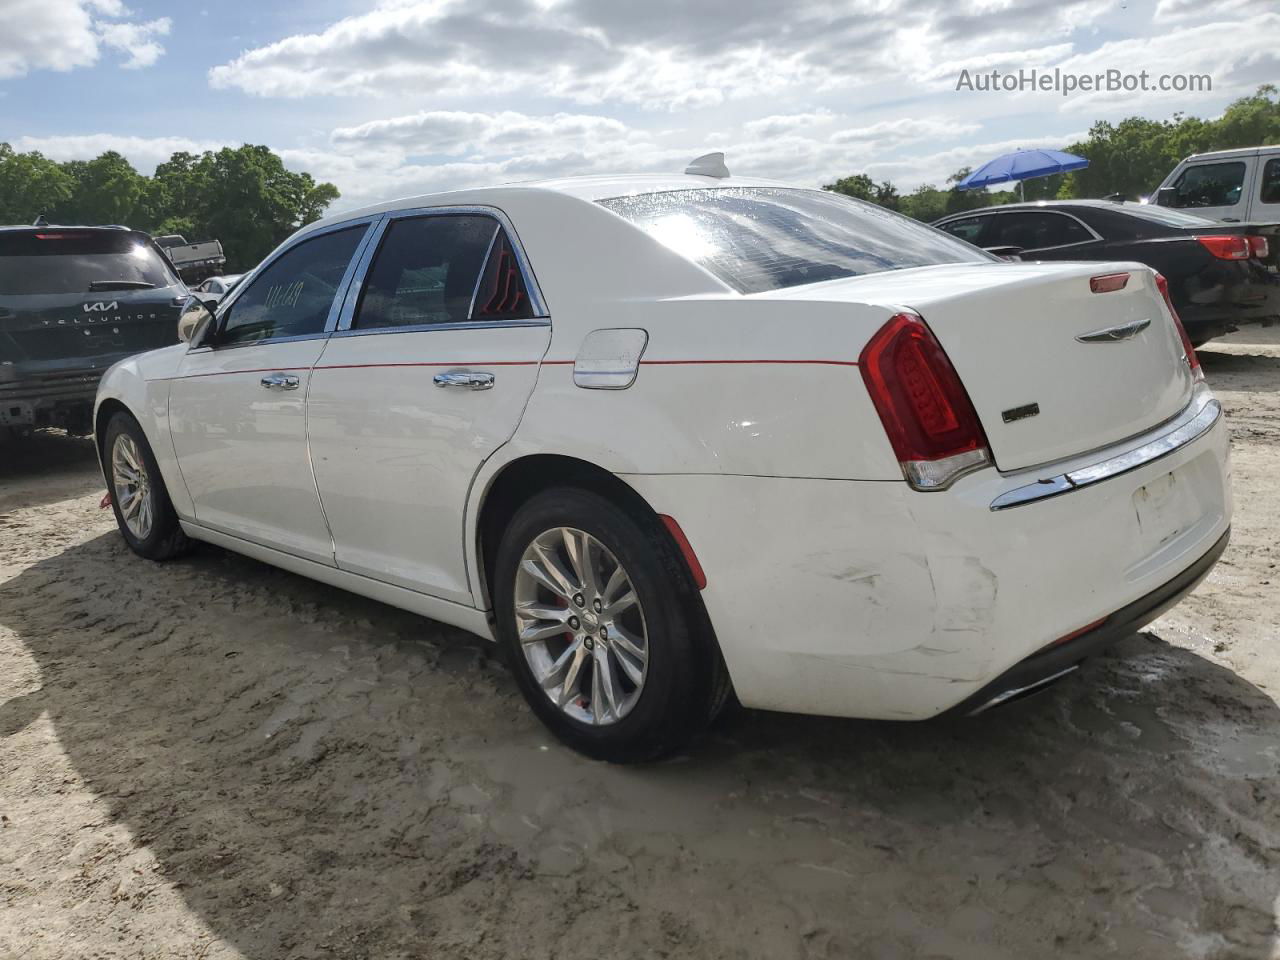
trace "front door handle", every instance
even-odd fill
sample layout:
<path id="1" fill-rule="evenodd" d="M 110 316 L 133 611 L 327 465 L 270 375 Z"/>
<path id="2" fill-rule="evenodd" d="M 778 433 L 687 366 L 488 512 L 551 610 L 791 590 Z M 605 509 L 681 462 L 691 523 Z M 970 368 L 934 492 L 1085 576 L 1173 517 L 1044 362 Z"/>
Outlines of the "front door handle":
<path id="1" fill-rule="evenodd" d="M 294 390 L 298 388 L 300 382 L 298 377 L 294 375 L 279 373 L 274 373 L 262 378 L 260 382 L 263 387 L 269 389 Z"/>
<path id="2" fill-rule="evenodd" d="M 495 378 L 492 373 L 484 372 L 448 372 L 435 375 L 433 379 L 435 384 L 440 387 L 467 387 L 473 390 L 485 390 L 490 389 L 494 386 Z"/>

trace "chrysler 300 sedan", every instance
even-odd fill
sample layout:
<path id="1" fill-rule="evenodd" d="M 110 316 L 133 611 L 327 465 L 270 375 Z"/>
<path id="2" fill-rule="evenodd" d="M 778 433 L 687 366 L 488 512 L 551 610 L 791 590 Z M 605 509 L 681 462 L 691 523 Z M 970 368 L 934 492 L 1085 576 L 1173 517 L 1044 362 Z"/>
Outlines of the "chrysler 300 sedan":
<path id="1" fill-rule="evenodd" d="M 1176 602 L 1206 574 L 1226 545 L 1231 517 L 1226 429 L 1158 275 L 1139 263 L 1011 263 L 884 209 L 821 191 L 732 176 L 713 165 L 708 174 L 584 178 L 469 190 L 387 203 L 313 223 L 286 240 L 211 313 L 193 299 L 179 324 L 183 343 L 120 362 L 102 380 L 94 422 L 119 531 L 136 554 L 164 561 L 199 539 L 491 638 L 503 646 L 530 707 L 563 741 L 592 756 L 627 762 L 670 753 L 708 721 L 732 692 L 748 707 L 841 716 L 914 720 L 980 711 L 1046 685 Z"/>

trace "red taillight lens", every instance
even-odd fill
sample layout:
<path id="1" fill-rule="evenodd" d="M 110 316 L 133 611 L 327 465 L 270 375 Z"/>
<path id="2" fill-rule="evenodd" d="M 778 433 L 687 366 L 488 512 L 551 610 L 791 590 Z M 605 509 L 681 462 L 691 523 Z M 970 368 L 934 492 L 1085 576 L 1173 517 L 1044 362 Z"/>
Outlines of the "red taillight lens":
<path id="1" fill-rule="evenodd" d="M 1177 312 L 1172 302 L 1167 279 L 1160 272 L 1155 272 L 1155 279 L 1157 286 L 1174 321 L 1181 340 L 1188 363 L 1194 378 L 1203 381 L 1204 377 L 1198 358 Z"/>
<path id="2" fill-rule="evenodd" d="M 1250 257 L 1250 244 L 1248 238 L 1241 236 L 1229 235 L 1225 236 L 1198 236 L 1194 238 L 1216 258 L 1228 260 L 1244 260 Z"/>
<path id="3" fill-rule="evenodd" d="M 1125 288 L 1131 274 L 1127 273 L 1120 273 L 1096 276 L 1090 279 L 1090 286 L 1091 292 L 1096 293 L 1114 292 Z"/>
<path id="4" fill-rule="evenodd" d="M 908 482 L 918 490 L 944 489 L 962 474 L 991 462 L 987 439 L 972 404 L 951 362 L 920 315 L 905 312 L 894 315 L 872 338 L 862 352 L 859 363 L 865 383 Z"/>
<path id="5" fill-rule="evenodd" d="M 1259 259 L 1266 259 L 1269 254 L 1269 244 L 1267 238 L 1259 236 L 1252 236 L 1247 238 L 1252 257 Z"/>

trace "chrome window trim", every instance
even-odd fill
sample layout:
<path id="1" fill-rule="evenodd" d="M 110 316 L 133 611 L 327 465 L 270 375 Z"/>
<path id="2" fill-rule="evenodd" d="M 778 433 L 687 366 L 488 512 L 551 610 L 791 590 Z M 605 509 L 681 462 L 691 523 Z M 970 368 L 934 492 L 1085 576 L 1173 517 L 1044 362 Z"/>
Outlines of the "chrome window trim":
<path id="1" fill-rule="evenodd" d="M 992 512 L 1005 510 L 1065 494 L 1111 479 L 1166 457 L 1202 436 L 1216 424 L 1222 415 L 1221 403 L 1205 388 L 1200 388 L 1181 415 L 1141 437 L 1137 445 L 1099 461 L 1009 490 L 994 499 L 989 506 Z"/>
<path id="2" fill-rule="evenodd" d="M 516 326 L 544 326 L 550 323 L 549 313 L 519 237 L 504 211 L 488 205 L 445 205 L 441 206 L 405 208 L 386 212 L 366 248 L 346 293 L 338 319 L 334 336 L 390 334 L 420 330 L 482 328 Z M 487 216 L 496 220 L 500 228 L 505 230 L 529 295 L 534 317 L 524 320 L 468 321 L 452 323 L 414 325 L 410 327 L 376 327 L 361 331 L 352 326 L 358 299 L 366 281 L 369 268 L 390 224 L 397 220 L 460 214 Z"/>
<path id="3" fill-rule="evenodd" d="M 285 241 L 249 272 L 235 286 L 217 305 L 215 316 L 218 334 L 222 333 L 227 313 L 244 292 L 251 287 L 262 273 L 284 255 L 312 239 L 353 228 L 362 224 L 366 226 L 365 233 L 358 243 L 337 288 L 322 330 L 295 336 L 266 338 L 221 345 L 209 345 L 193 349 L 230 349 L 238 346 L 267 344 L 326 338 L 336 329 L 340 312 L 356 267 L 374 231 L 367 228 L 383 218 L 379 214 L 338 222 Z"/>
<path id="4" fill-rule="evenodd" d="M 391 327 L 359 328 L 336 331 L 328 336 L 339 338 L 419 332 L 458 330 L 471 330 L 528 327 L 547 327 L 551 325 L 549 318 L 532 318 L 524 320 L 501 320 L 450 322 L 427 324 L 420 324 Z"/>

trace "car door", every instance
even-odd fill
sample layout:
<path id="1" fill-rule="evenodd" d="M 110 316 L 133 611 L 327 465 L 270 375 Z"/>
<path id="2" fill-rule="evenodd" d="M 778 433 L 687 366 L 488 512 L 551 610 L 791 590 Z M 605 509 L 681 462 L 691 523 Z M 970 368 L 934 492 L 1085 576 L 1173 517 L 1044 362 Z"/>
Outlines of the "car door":
<path id="1" fill-rule="evenodd" d="M 170 389 L 169 409 L 174 449 L 200 525 L 332 566 L 333 548 L 310 467 L 306 442 L 305 398 L 310 371 L 336 322 L 341 294 L 352 276 L 371 224 L 369 219 L 329 229 L 301 240 L 267 262 L 220 312 L 211 341 L 187 352 Z"/>
<path id="2" fill-rule="evenodd" d="M 1012 211 L 996 215 L 982 239 L 983 247 L 1010 246 L 1020 248 L 1022 259 L 1090 259 L 1090 245 L 1100 245 L 1099 236 L 1074 216 L 1050 210 Z"/>
<path id="3" fill-rule="evenodd" d="M 1249 166 L 1243 159 L 1189 164 L 1172 184 L 1174 193 L 1167 205 L 1183 209 L 1211 219 L 1227 221 L 1240 221 L 1247 217 L 1248 178 Z"/>
<path id="4" fill-rule="evenodd" d="M 312 460 L 323 505 L 333 532 L 337 565 L 343 569 L 468 605 L 473 598 L 466 571 L 463 514 L 470 485 L 483 462 L 513 434 L 533 388 L 550 336 L 550 322 L 511 225 L 497 212 L 486 208 L 446 208 L 393 214 L 384 224 L 348 294 L 338 327 L 313 371 L 308 404 Z"/>

